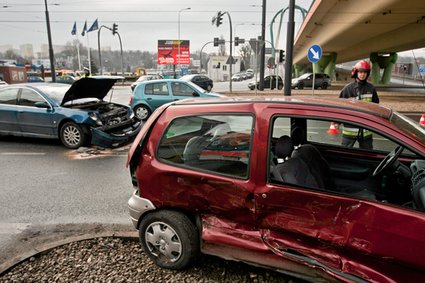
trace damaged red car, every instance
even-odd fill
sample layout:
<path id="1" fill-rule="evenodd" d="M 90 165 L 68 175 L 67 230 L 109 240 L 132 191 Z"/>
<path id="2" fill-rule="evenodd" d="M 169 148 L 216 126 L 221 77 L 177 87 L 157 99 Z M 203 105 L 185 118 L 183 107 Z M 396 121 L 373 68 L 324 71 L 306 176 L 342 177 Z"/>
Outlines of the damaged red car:
<path id="1" fill-rule="evenodd" d="M 201 100 L 190 99 L 164 105 L 155 111 L 136 138 L 129 152 L 128 163 L 135 191 L 128 203 L 132 222 L 139 231 L 144 250 L 156 264 L 164 268 L 181 269 L 190 265 L 200 253 L 209 254 L 275 270 L 313 282 L 424 282 L 425 275 L 425 129 L 405 116 L 376 104 L 357 101 L 296 96 L 298 97 L 244 97 Z M 346 131 L 356 129 L 353 146 L 347 147 L 342 142 Z M 360 147 L 365 139 L 370 139 L 367 148 Z"/>

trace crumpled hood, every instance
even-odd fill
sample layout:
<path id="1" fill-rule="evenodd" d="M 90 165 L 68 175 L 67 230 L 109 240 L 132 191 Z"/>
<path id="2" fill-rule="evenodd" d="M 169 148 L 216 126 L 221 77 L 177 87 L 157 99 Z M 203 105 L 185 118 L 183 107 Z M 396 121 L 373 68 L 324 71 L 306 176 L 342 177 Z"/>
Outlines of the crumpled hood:
<path id="1" fill-rule="evenodd" d="M 67 102 L 77 99 L 88 98 L 96 98 L 102 100 L 108 93 L 117 80 L 121 77 L 89 77 L 87 78 L 82 78 L 74 82 L 65 94 L 61 103 L 62 106 Z"/>

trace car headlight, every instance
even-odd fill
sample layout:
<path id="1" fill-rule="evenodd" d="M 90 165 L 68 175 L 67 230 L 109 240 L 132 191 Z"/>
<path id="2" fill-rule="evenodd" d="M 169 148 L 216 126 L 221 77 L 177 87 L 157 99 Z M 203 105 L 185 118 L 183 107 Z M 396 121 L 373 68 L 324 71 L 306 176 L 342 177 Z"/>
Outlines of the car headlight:
<path id="1" fill-rule="evenodd" d="M 97 114 L 93 112 L 89 112 L 88 114 L 90 118 L 94 121 L 95 121 L 96 124 L 100 126 L 104 124 L 102 122 L 99 118 Z"/>

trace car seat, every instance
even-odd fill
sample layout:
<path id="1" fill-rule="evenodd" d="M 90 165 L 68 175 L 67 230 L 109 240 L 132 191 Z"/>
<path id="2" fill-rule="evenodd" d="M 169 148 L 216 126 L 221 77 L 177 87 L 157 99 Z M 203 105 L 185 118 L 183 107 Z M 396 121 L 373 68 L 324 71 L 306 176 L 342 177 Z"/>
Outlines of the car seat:
<path id="1" fill-rule="evenodd" d="M 294 127 L 291 133 L 292 138 L 296 147 L 292 153 L 292 158 L 301 158 L 309 167 L 313 176 L 314 176 L 318 183 L 318 188 L 320 188 L 328 190 L 368 199 L 376 200 L 376 195 L 372 192 L 366 189 L 351 186 L 342 188 L 336 186 L 332 176 L 330 166 L 326 160 L 315 146 L 310 144 L 302 144 L 305 140 L 305 131 L 300 127 Z"/>
<path id="2" fill-rule="evenodd" d="M 304 130 L 300 127 L 295 127 L 291 132 L 292 140 L 295 146 L 292 156 L 295 157 L 301 158 L 304 162 L 308 164 L 310 169 L 312 173 L 320 183 L 319 184 L 320 188 L 334 189 L 335 185 L 332 177 L 330 167 L 328 163 L 317 148 L 313 145 L 309 144 L 302 144 L 305 140 L 305 134 Z"/>
<path id="3" fill-rule="evenodd" d="M 278 174 L 282 182 L 297 185 L 313 188 L 319 188 L 319 183 L 311 172 L 308 166 L 301 158 L 295 157 L 290 157 L 293 150 L 293 144 L 291 138 L 288 136 L 281 136 L 277 141 L 275 148 L 277 158 L 283 160 L 283 162 L 276 165 L 273 175 Z"/>

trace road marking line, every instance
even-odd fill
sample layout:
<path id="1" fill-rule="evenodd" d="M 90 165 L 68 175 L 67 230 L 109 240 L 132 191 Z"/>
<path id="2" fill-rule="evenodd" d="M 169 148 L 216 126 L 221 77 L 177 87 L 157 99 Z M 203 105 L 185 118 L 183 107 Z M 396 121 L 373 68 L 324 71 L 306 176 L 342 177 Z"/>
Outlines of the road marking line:
<path id="1" fill-rule="evenodd" d="M 46 153 L 44 152 L 1 152 L 0 155 L 15 156 L 37 156 L 46 155 Z"/>

